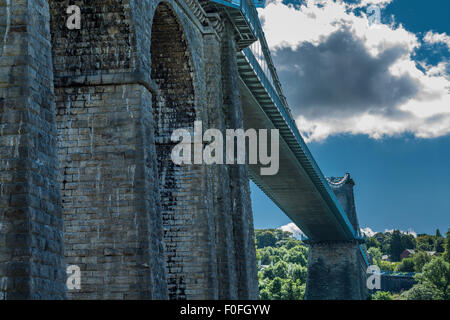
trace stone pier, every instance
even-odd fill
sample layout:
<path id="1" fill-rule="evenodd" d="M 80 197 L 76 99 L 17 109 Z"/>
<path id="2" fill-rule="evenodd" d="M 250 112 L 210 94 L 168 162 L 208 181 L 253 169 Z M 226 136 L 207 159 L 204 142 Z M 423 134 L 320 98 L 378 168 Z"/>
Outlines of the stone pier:
<path id="1" fill-rule="evenodd" d="M 365 300 L 368 296 L 368 289 L 366 285 L 366 266 L 359 246 L 365 241 L 356 239 L 347 241 L 306 241 L 309 245 L 308 272 L 306 290 L 306 299 L 311 300 Z M 352 226 L 355 230 L 359 230 L 359 225 L 357 217 L 354 196 L 354 182 L 348 173 L 342 178 L 327 178 L 328 182 L 336 197 L 346 214 Z"/>
<path id="2" fill-rule="evenodd" d="M 0 2 L 0 29 L 1 33 L 0 56 L 0 299 L 60 299 L 65 297 L 65 281 L 66 275 L 63 251 L 63 224 L 60 188 L 57 176 L 58 171 L 56 115 L 53 81 L 49 7 L 46 0 L 14 0 Z"/>
<path id="3" fill-rule="evenodd" d="M 310 248 L 308 262 L 308 270 L 306 292 L 306 300 L 366 300 L 367 294 L 365 268 L 360 255 L 359 241 L 343 241 L 341 242 L 308 242 Z"/>

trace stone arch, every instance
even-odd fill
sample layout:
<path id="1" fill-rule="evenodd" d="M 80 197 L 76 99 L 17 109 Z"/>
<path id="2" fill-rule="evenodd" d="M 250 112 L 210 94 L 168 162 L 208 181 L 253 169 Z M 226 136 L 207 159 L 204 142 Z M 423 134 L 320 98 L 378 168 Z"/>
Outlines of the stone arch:
<path id="1" fill-rule="evenodd" d="M 192 127 L 197 115 L 195 89 L 195 70 L 193 66 L 192 56 L 189 45 L 181 25 L 171 6 L 167 2 L 161 1 L 155 11 L 152 22 L 151 41 L 151 77 L 159 87 L 159 94 L 154 96 L 154 115 L 156 124 L 156 137 L 157 143 L 170 144 L 170 137 L 173 130 L 180 128 L 188 128 Z"/>
<path id="2" fill-rule="evenodd" d="M 179 128 L 188 128 L 195 119 L 194 101 L 195 97 L 193 83 L 191 75 L 192 69 L 190 54 L 183 31 L 174 13 L 166 2 L 161 2 L 158 6 L 153 17 L 151 37 L 151 76 L 158 86 L 160 94 L 153 97 L 153 107 L 155 122 L 155 141 L 158 161 L 159 183 L 164 233 L 164 238 L 166 257 L 166 266 L 169 296 L 170 299 L 185 299 L 186 275 L 182 270 L 184 264 L 179 255 L 179 246 L 176 242 L 186 227 L 186 223 L 182 217 L 186 218 L 186 213 L 176 215 L 180 211 L 178 199 L 174 194 L 180 187 L 175 172 L 183 169 L 175 165 L 170 159 L 170 152 L 174 145 L 170 140 L 171 132 Z M 179 226 L 171 226 L 172 223 Z"/>
<path id="3" fill-rule="evenodd" d="M 206 196 L 205 187 L 206 179 L 203 166 L 187 165 L 180 166 L 174 164 L 170 159 L 171 152 L 176 143 L 171 141 L 171 135 L 174 130 L 183 128 L 193 132 L 194 122 L 201 113 L 197 103 L 195 79 L 195 70 L 191 50 L 182 25 L 175 12 L 168 2 L 163 1 L 157 6 L 153 18 L 151 36 L 151 77 L 159 89 L 159 94 L 153 97 L 153 113 L 155 121 L 155 141 L 158 163 L 160 198 L 161 202 L 166 261 L 166 267 L 169 298 L 174 299 L 199 298 L 207 292 L 208 284 L 205 269 L 210 270 L 209 260 L 212 250 L 209 250 L 210 242 L 196 237 L 197 233 L 203 235 L 208 234 L 208 225 L 199 221 L 208 214 L 204 203 Z"/>
<path id="4" fill-rule="evenodd" d="M 195 92 L 196 117 L 201 117 L 202 110 L 198 107 L 203 102 L 198 99 L 197 92 L 201 90 L 202 84 L 201 65 L 203 61 L 198 59 L 194 59 L 194 56 L 198 56 L 203 53 L 202 46 L 203 38 L 198 28 L 186 14 L 179 4 L 180 0 L 155 0 L 154 2 L 151 16 L 149 20 L 150 28 L 150 71 L 152 80 L 156 81 L 153 70 L 154 61 L 151 59 L 154 56 L 152 48 L 153 40 L 153 36 L 157 31 L 153 28 L 155 25 L 155 18 L 159 20 L 163 11 L 167 20 L 165 23 L 168 25 L 165 30 L 173 29 L 174 33 L 169 33 L 169 38 L 173 37 L 173 39 L 169 39 L 172 44 L 176 44 L 183 48 L 185 55 L 185 62 L 189 70 L 189 79 L 192 83 L 193 89 Z M 142 46 L 141 50 L 148 50 L 148 46 Z M 161 28 L 160 31 L 165 32 Z"/>

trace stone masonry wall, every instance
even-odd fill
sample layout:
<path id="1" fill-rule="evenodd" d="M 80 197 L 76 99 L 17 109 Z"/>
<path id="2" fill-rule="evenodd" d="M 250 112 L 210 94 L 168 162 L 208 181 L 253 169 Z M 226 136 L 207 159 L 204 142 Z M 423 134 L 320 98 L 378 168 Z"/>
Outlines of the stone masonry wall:
<path id="1" fill-rule="evenodd" d="M 141 85 L 142 80 L 136 76 L 136 40 L 133 30 L 133 18 L 128 1 L 106 0 L 102 1 L 75 1 L 82 9 L 83 16 L 81 30 L 66 30 L 64 13 L 70 1 L 51 1 L 53 55 L 58 114 L 59 151 L 63 204 L 67 263 L 80 266 L 82 274 L 82 289 L 68 292 L 70 299 L 167 299 L 166 277 L 164 267 L 164 249 L 159 198 L 157 163 L 154 136 L 155 127 L 152 106 L 152 84 Z"/>
<path id="2" fill-rule="evenodd" d="M 310 243 L 310 247 L 308 261 L 308 270 L 306 290 L 306 299 L 311 300 L 362 300 L 366 299 L 366 294 L 364 289 L 366 286 L 364 272 L 360 262 L 359 253 L 359 243 L 356 241 L 328 242 Z"/>
<path id="3" fill-rule="evenodd" d="M 154 118 L 157 125 L 155 138 L 158 161 L 159 181 L 166 253 L 166 264 L 169 295 L 170 299 L 203 298 L 216 298 L 216 276 L 211 200 L 211 195 L 207 192 L 209 183 L 206 166 L 196 165 L 175 165 L 170 158 L 172 149 L 177 144 L 170 139 L 173 130 L 184 128 L 193 133 L 194 121 L 203 119 L 195 94 L 193 79 L 195 78 L 192 57 L 182 29 L 172 9 L 167 4 L 160 4 L 154 15 L 151 36 L 152 78 L 158 86 L 160 93 L 153 101 Z M 197 89 L 197 96 L 201 94 Z"/>
<path id="4" fill-rule="evenodd" d="M 335 178 L 340 180 L 344 182 L 336 185 L 330 182 L 330 186 L 338 201 L 342 208 L 346 214 L 350 222 L 355 230 L 359 230 L 359 225 L 356 211 L 354 195 L 354 190 L 355 182 L 351 179 L 349 173 L 343 178 Z"/>
<path id="5" fill-rule="evenodd" d="M 60 299 L 65 297 L 65 271 L 63 255 L 63 223 L 61 215 L 61 201 L 57 179 L 57 171 L 55 111 L 49 23 L 49 9 L 46 0 L 15 0 L 0 2 L 0 25 L 1 29 L 0 60 L 0 248 L 0 299 Z"/>
<path id="6" fill-rule="evenodd" d="M 81 292 L 69 291 L 70 298 L 102 298 L 106 299 L 141 298 L 165 298 L 165 276 L 162 266 L 163 245 L 161 239 L 161 219 L 158 200 L 157 179 L 153 132 L 154 125 L 150 107 L 153 96 L 141 85 L 111 85 L 57 89 L 58 127 L 60 142 L 61 179 L 63 201 L 67 263 L 80 266 L 83 274 Z"/>
<path id="7" fill-rule="evenodd" d="M 259 295 L 258 282 L 257 283 L 256 256 L 254 242 L 253 216 L 251 206 L 248 170 L 247 166 L 237 165 L 230 165 L 228 171 L 230 184 L 231 212 L 233 224 L 234 249 L 235 255 L 237 280 L 239 284 L 238 289 L 238 297 L 241 299 L 257 299 Z M 223 111 L 226 117 L 226 123 L 228 128 L 244 128 L 243 121 L 243 115 L 241 99 L 239 92 L 239 81 L 236 57 L 236 47 L 233 37 L 233 33 L 231 24 L 225 20 L 222 44 L 222 89 L 224 93 L 223 104 Z"/>
<path id="8" fill-rule="evenodd" d="M 202 120 L 205 128 L 242 128 L 242 108 L 238 91 L 238 77 L 233 32 L 229 24 L 224 34 L 217 33 L 209 26 L 194 0 L 97 0 L 13 0 L 0 2 L 0 31 L 4 34 L 0 60 L 0 113 L 1 121 L 0 144 L 0 298 L 139 299 L 256 299 L 258 291 L 249 182 L 246 168 L 242 166 L 204 165 L 175 166 L 169 158 L 171 149 L 170 134 L 177 128 L 192 128 L 195 120 Z M 65 264 L 81 267 L 81 290 L 65 291 Z M 67 7 L 73 3 L 82 9 L 81 30 L 66 29 Z"/>
<path id="9" fill-rule="evenodd" d="M 359 242 L 355 240 L 353 241 L 319 242 L 309 242 L 310 246 L 308 262 L 308 269 L 306 293 L 306 298 L 310 300 L 323 300 L 327 299 L 352 300 L 364 300 L 368 295 L 368 291 L 366 283 L 366 266 L 360 253 Z M 355 230 L 359 230 L 359 225 L 356 212 L 353 189 L 355 184 L 348 173 L 344 178 L 329 178 L 328 182 L 346 215 Z"/>
<path id="10" fill-rule="evenodd" d="M 210 171 L 212 194 L 214 195 L 212 207 L 214 211 L 215 227 L 215 241 L 217 260 L 218 294 L 218 299 L 238 299 L 238 288 L 235 247 L 233 231 L 233 220 L 231 208 L 232 207 L 230 183 L 229 166 L 221 165 L 212 165 L 207 167 Z M 208 116 L 208 127 L 220 129 L 224 134 L 227 126 L 222 106 L 224 93 L 222 87 L 222 66 L 221 62 L 222 52 L 221 42 L 213 35 L 209 35 L 205 37 L 205 45 L 204 50 L 205 54 L 206 76 L 206 80 L 209 85 L 207 91 L 207 97 L 208 105 L 217 106 L 216 108 L 210 108 Z"/>

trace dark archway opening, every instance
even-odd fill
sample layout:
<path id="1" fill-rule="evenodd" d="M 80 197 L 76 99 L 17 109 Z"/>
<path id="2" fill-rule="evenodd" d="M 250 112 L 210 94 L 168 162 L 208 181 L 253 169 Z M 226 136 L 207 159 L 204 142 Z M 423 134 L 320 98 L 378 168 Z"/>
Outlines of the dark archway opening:
<path id="1" fill-rule="evenodd" d="M 175 143 L 170 140 L 173 131 L 180 128 L 192 128 L 195 120 L 195 98 L 193 80 L 193 70 L 190 52 L 182 29 L 174 13 L 167 4 L 163 3 L 158 6 L 154 16 L 151 37 L 151 76 L 159 88 L 161 94 L 153 96 L 153 111 L 155 119 L 155 139 L 158 163 L 159 181 L 159 186 L 163 221 L 168 289 L 170 299 L 186 299 L 186 291 L 187 283 L 185 266 L 189 259 L 190 232 L 193 219 L 193 213 L 187 209 L 189 202 L 189 192 L 182 192 L 191 189 L 191 177 L 188 167 L 175 165 L 171 160 L 170 156 Z"/>

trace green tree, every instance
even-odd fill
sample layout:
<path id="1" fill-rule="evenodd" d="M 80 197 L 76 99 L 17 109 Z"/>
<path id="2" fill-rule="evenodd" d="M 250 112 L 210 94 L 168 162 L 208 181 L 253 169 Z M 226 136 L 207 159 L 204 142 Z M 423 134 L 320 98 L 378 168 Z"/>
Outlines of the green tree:
<path id="1" fill-rule="evenodd" d="M 258 261 L 266 267 L 258 272 L 258 276 L 260 295 L 260 299 L 268 300 L 279 299 L 292 299 L 294 300 L 303 299 L 305 291 L 305 286 L 307 271 L 307 266 L 308 248 L 300 241 L 293 238 L 292 234 L 279 230 L 270 229 L 266 230 L 255 230 L 255 242 Z"/>
<path id="2" fill-rule="evenodd" d="M 260 299 L 263 300 L 272 300 L 272 298 L 268 289 L 263 289 L 261 290 L 260 291 Z"/>
<path id="3" fill-rule="evenodd" d="M 285 247 L 281 246 L 283 247 L 273 247 L 267 248 L 269 251 L 271 255 L 271 263 L 272 261 L 274 265 L 275 264 L 280 261 L 282 261 L 284 256 L 285 256 L 288 251 Z"/>
<path id="4" fill-rule="evenodd" d="M 366 241 L 366 245 L 368 249 L 373 248 L 371 247 L 377 248 L 381 250 L 381 245 L 379 241 L 378 241 L 376 237 L 367 237 Z"/>
<path id="5" fill-rule="evenodd" d="M 295 283 L 292 279 L 287 279 L 283 281 L 283 282 L 281 290 L 281 299 L 284 300 L 296 300 L 294 289 Z"/>
<path id="6" fill-rule="evenodd" d="M 269 266 L 265 268 L 264 269 L 262 272 L 262 278 L 265 279 L 273 280 L 275 277 L 274 270 L 273 266 Z"/>
<path id="7" fill-rule="evenodd" d="M 287 279 L 283 281 L 283 282 L 281 290 L 281 299 L 284 300 L 302 300 L 304 299 L 305 289 L 305 284 L 302 284 L 299 280 L 295 281 L 291 279 Z"/>
<path id="8" fill-rule="evenodd" d="M 307 247 L 303 246 L 296 246 L 292 248 L 291 248 L 284 257 L 284 261 L 291 263 L 297 263 L 302 265 L 306 265 L 307 263 L 308 250 Z"/>
<path id="9" fill-rule="evenodd" d="M 300 240 L 292 239 L 288 239 L 286 240 L 282 240 L 283 242 L 284 243 L 280 242 L 277 244 L 282 245 L 285 247 L 285 248 L 289 250 L 295 247 L 299 246 L 299 247 L 301 246 L 301 242 Z"/>
<path id="10" fill-rule="evenodd" d="M 385 254 L 389 254 L 389 241 L 391 237 L 391 233 L 387 233 L 385 234 L 380 232 L 376 234 L 375 234 L 374 238 L 376 238 L 376 239 L 380 245 L 380 247 L 381 251 Z"/>
<path id="11" fill-rule="evenodd" d="M 406 249 L 415 249 L 416 245 L 415 238 L 411 235 L 403 234 L 398 230 L 394 230 L 390 235 L 388 239 L 388 251 L 392 261 L 400 261 L 400 254 Z"/>
<path id="12" fill-rule="evenodd" d="M 277 277 L 275 277 L 273 281 L 269 284 L 268 288 L 270 293 L 271 298 L 275 300 L 280 300 L 281 298 L 281 291 L 283 284 L 283 282 L 281 278 Z"/>
<path id="13" fill-rule="evenodd" d="M 294 294 L 296 298 L 296 300 L 303 300 L 305 295 L 306 289 L 306 283 L 302 282 L 301 282 L 298 280 L 297 280 L 294 287 Z"/>
<path id="14" fill-rule="evenodd" d="M 434 251 L 436 251 L 438 253 L 443 253 L 445 249 L 444 246 L 445 241 L 440 232 L 438 228 L 436 231 L 436 232 L 434 244 Z"/>
<path id="15" fill-rule="evenodd" d="M 380 291 L 378 291 L 371 295 L 371 300 L 393 300 L 393 297 L 390 292 Z"/>
<path id="16" fill-rule="evenodd" d="M 416 247 L 416 241 L 413 235 L 407 234 L 401 234 L 402 242 L 402 246 L 403 244 L 404 249 L 415 249 Z"/>
<path id="17" fill-rule="evenodd" d="M 288 268 L 288 277 L 294 280 L 295 281 L 299 280 L 301 283 L 305 283 L 306 281 L 307 272 L 307 268 L 308 267 L 297 264 L 290 264 Z"/>
<path id="18" fill-rule="evenodd" d="M 400 272 L 414 272 L 415 270 L 415 265 L 414 260 L 411 256 L 410 258 L 406 258 L 404 259 L 396 266 L 395 271 Z"/>
<path id="19" fill-rule="evenodd" d="M 418 252 L 414 254 L 412 258 L 414 262 L 414 272 L 422 272 L 422 270 L 425 265 L 431 261 L 431 257 L 426 252 L 422 251 L 418 251 Z"/>
<path id="20" fill-rule="evenodd" d="M 389 253 L 392 260 L 393 261 L 399 261 L 400 259 L 400 255 L 404 250 L 405 248 L 403 247 L 401 234 L 399 230 L 393 230 L 391 238 L 389 242 Z"/>
<path id="21" fill-rule="evenodd" d="M 382 254 L 381 250 L 377 247 L 370 247 L 368 250 L 368 252 L 373 259 L 375 263 L 376 263 L 381 260 L 383 254 Z"/>
<path id="22" fill-rule="evenodd" d="M 379 266 L 381 270 L 386 271 L 395 271 L 396 265 L 396 263 L 394 263 L 387 261 L 380 260 L 377 265 Z"/>
<path id="23" fill-rule="evenodd" d="M 445 250 L 443 256 L 443 257 L 445 261 L 450 263 L 450 230 L 449 228 L 446 234 L 445 245 L 444 243 Z"/>
<path id="24" fill-rule="evenodd" d="M 450 263 L 446 262 L 442 257 L 438 257 L 433 259 L 427 264 L 423 267 L 422 273 L 417 274 L 415 277 L 419 284 L 425 285 L 436 288 L 442 295 L 443 299 L 447 300 L 450 299 Z"/>
<path id="25" fill-rule="evenodd" d="M 257 250 L 257 254 L 259 254 L 259 258 L 258 258 L 262 265 L 270 265 L 272 261 L 270 251 L 268 250 L 264 250 L 267 248 L 263 248 L 265 249 Z"/>
<path id="26" fill-rule="evenodd" d="M 278 261 L 273 267 L 273 272 L 274 276 L 282 279 L 287 278 L 288 272 L 288 265 L 287 263 L 283 261 Z"/>
<path id="27" fill-rule="evenodd" d="M 420 283 L 415 285 L 409 290 L 404 292 L 399 296 L 403 300 L 442 300 L 442 293 L 435 287 L 432 284 L 428 283 Z"/>
<path id="28" fill-rule="evenodd" d="M 419 235 L 418 235 L 416 239 L 416 247 L 418 250 L 427 251 L 433 251 L 434 249 L 434 237 L 429 235 L 423 234 Z"/>
<path id="29" fill-rule="evenodd" d="M 261 232 L 257 234 L 255 232 L 256 238 L 256 244 L 258 248 L 271 247 L 275 246 L 277 239 L 276 235 L 273 231 L 269 230 L 264 230 L 264 232 Z"/>

